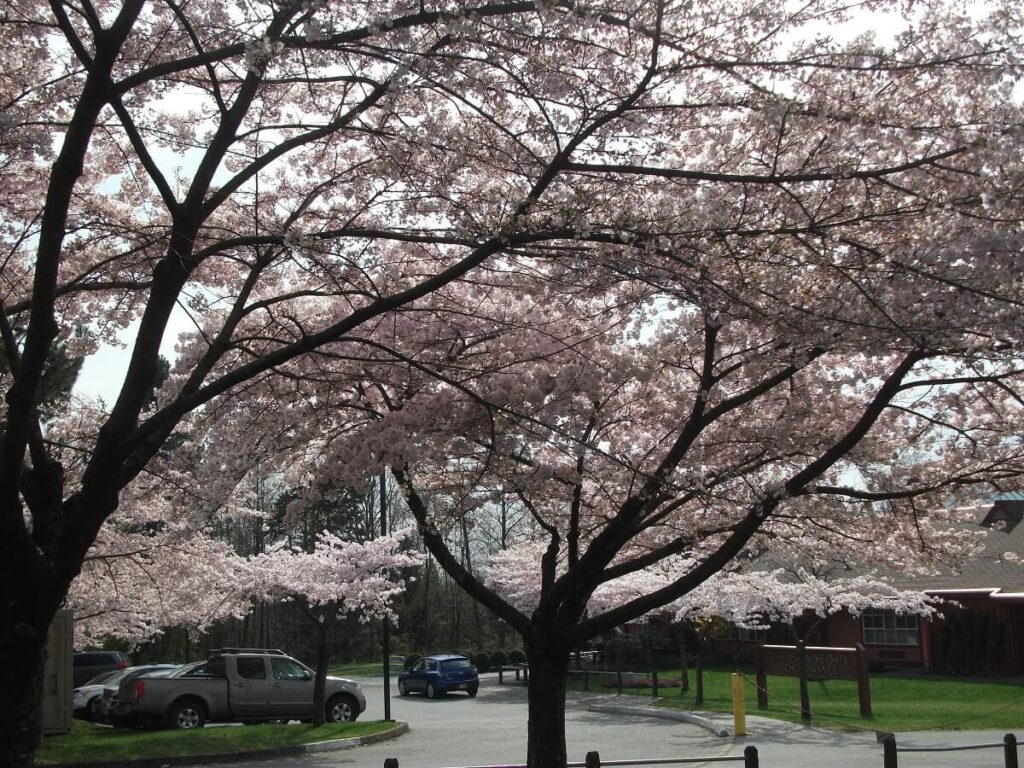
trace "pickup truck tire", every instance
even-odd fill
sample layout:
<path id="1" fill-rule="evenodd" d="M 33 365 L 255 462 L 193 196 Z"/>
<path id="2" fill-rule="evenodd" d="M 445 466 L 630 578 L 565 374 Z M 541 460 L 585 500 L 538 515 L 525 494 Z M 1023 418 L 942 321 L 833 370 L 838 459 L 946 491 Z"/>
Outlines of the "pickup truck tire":
<path id="1" fill-rule="evenodd" d="M 358 715 L 358 705 L 354 698 L 345 694 L 336 694 L 328 700 L 326 707 L 325 718 L 327 722 L 351 722 L 355 721 Z"/>
<path id="2" fill-rule="evenodd" d="M 166 714 L 166 725 L 171 729 L 189 729 L 200 728 L 205 725 L 207 718 L 205 707 L 199 699 L 183 699 L 173 704 Z"/>

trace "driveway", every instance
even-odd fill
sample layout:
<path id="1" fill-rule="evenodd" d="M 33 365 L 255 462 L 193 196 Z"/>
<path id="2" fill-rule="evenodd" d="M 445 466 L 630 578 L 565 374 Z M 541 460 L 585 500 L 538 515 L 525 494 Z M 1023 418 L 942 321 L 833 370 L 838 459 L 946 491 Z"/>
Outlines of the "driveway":
<path id="1" fill-rule="evenodd" d="M 653 717 L 590 711 L 589 705 L 616 703 L 615 695 L 571 694 L 565 706 L 568 760 L 583 762 L 586 752 L 597 749 L 603 761 L 645 758 L 717 757 L 741 754 L 748 743 L 758 747 L 762 768 L 882 768 L 882 751 L 874 732 L 842 733 L 749 716 L 747 738 L 721 737 L 698 725 Z M 383 768 L 385 759 L 398 758 L 400 768 L 435 768 L 516 765 L 526 762 L 526 696 L 524 687 L 506 684 L 499 686 L 495 675 L 482 675 L 479 694 L 474 700 L 460 693 L 433 700 L 421 696 L 399 697 L 392 677 L 391 718 L 408 723 L 411 731 L 394 740 L 352 749 L 244 764 L 252 768 L 287 766 L 315 768 Z M 961 768 L 1003 765 L 1002 750 L 900 755 L 899 768 Z M 1003 733 L 991 731 L 960 731 L 897 735 L 900 746 L 946 746 L 1001 742 Z M 364 718 L 376 720 L 384 717 L 384 690 L 381 678 L 360 679 L 369 703 Z M 733 730 L 730 716 L 714 714 L 715 721 Z M 633 706 L 646 702 L 636 697 L 617 699 Z M 1023 723 L 1017 737 L 1024 737 Z"/>

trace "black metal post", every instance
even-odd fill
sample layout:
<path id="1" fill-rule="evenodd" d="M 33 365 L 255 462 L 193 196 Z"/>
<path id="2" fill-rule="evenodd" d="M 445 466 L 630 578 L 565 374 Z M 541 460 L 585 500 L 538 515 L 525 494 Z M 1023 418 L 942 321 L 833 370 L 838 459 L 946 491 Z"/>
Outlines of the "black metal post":
<path id="1" fill-rule="evenodd" d="M 388 618 L 383 618 L 382 635 L 384 691 L 384 721 L 391 721 L 390 670 L 390 631 Z M 386 489 L 386 471 L 382 468 L 380 475 L 380 514 L 381 536 L 387 536 L 387 512 Z M 397 764 L 392 768 L 397 768 Z"/>
<path id="2" fill-rule="evenodd" d="M 811 713 L 809 700 L 808 681 L 808 668 L 806 644 L 802 640 L 797 642 L 799 685 L 801 712 L 801 719 L 805 722 L 811 721 Z"/>
<path id="3" fill-rule="evenodd" d="M 617 672 L 617 685 L 618 695 L 622 695 L 623 691 L 623 674 L 621 670 Z"/>
<path id="4" fill-rule="evenodd" d="M 598 751 L 591 751 L 587 753 L 586 752 L 585 763 L 586 768 L 600 768 L 601 765 Z"/>
<path id="5" fill-rule="evenodd" d="M 1005 768 L 1018 768 L 1018 754 L 1017 747 L 1018 743 L 1014 734 L 1009 733 L 1004 736 L 1004 752 Z"/>
<path id="6" fill-rule="evenodd" d="M 399 768 L 399 763 L 397 758 L 386 758 L 384 762 L 384 768 Z"/>
<path id="7" fill-rule="evenodd" d="M 888 734 L 883 740 L 883 768 L 898 768 L 898 759 L 896 741 L 894 735 Z"/>
<path id="8" fill-rule="evenodd" d="M 752 745 L 747 745 L 744 750 L 744 768 L 759 768 L 759 757 L 757 748 Z"/>

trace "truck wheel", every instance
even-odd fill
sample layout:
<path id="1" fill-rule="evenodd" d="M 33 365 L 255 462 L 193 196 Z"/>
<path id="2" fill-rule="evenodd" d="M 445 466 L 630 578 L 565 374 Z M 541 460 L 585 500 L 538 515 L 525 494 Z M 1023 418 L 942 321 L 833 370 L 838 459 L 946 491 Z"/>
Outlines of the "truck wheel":
<path id="1" fill-rule="evenodd" d="M 176 729 L 189 729 L 200 728 L 205 725 L 207 717 L 204 705 L 199 701 L 192 698 L 175 703 L 167 713 L 166 723 L 169 728 Z"/>
<path id="2" fill-rule="evenodd" d="M 351 722 L 355 721 L 358 715 L 358 709 L 356 701 L 350 696 L 343 694 L 337 694 L 327 702 L 325 715 L 327 722 Z"/>

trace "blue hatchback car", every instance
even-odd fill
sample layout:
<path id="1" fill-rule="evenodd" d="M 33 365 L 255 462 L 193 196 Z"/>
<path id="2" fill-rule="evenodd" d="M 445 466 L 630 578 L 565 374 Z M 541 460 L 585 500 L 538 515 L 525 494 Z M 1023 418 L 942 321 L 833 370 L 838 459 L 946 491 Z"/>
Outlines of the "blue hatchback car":
<path id="1" fill-rule="evenodd" d="M 405 696 L 415 692 L 424 692 L 428 698 L 435 698 L 451 691 L 464 691 L 471 697 L 476 695 L 479 687 L 478 671 L 466 656 L 446 654 L 422 657 L 416 661 L 410 669 L 399 674 L 397 683 L 400 695 Z"/>

